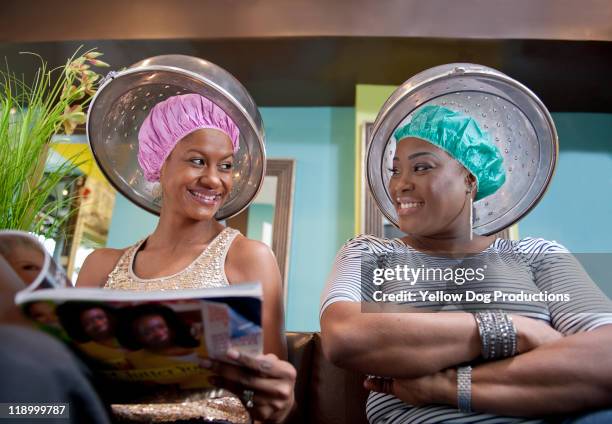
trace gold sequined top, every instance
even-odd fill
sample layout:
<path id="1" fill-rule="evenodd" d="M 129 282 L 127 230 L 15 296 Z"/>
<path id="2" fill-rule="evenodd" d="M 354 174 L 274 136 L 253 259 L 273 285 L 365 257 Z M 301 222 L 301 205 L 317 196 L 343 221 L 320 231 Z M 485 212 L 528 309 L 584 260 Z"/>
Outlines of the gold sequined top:
<path id="1" fill-rule="evenodd" d="M 133 268 L 135 256 L 146 239 L 128 248 L 119 260 L 110 274 L 103 288 L 107 289 L 147 291 L 193 289 L 229 286 L 225 270 L 225 258 L 232 242 L 240 232 L 228 227 L 221 231 L 192 263 L 181 271 L 172 275 L 151 279 L 143 279 L 135 275 Z M 167 390 L 141 403 L 111 405 L 113 414 L 122 421 L 141 422 L 169 422 L 180 420 L 204 419 L 205 421 L 220 420 L 236 424 L 250 422 L 249 415 L 238 398 L 227 391 L 219 390 L 213 392 L 199 391 L 181 391 L 177 393 Z"/>
<path id="2" fill-rule="evenodd" d="M 222 287 L 229 285 L 224 269 L 225 259 L 231 243 L 240 232 L 228 227 L 223 230 L 212 240 L 204 251 L 187 267 L 181 271 L 172 275 L 151 279 L 143 279 L 136 276 L 133 270 L 134 258 L 145 240 L 141 241 L 133 246 L 129 247 L 119 260 L 114 269 L 109 275 L 104 288 L 110 289 L 127 290 L 149 291 Z"/>

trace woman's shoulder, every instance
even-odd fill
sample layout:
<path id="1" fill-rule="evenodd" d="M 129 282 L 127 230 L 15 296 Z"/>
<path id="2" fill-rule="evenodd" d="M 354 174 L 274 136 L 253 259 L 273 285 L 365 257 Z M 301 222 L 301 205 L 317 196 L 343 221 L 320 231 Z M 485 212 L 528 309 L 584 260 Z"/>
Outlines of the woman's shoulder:
<path id="1" fill-rule="evenodd" d="M 253 268 L 253 264 L 258 264 L 254 267 L 268 268 L 272 264 L 276 264 L 276 258 L 271 248 L 266 244 L 257 240 L 250 239 L 239 233 L 235 237 L 227 252 L 226 263 L 231 268 L 235 267 L 240 269 Z"/>
<path id="2" fill-rule="evenodd" d="M 250 239 L 238 232 L 233 241 L 228 252 L 228 257 L 238 254 L 243 257 L 247 257 L 253 259 L 262 258 L 273 254 L 271 248 L 266 244 L 258 240 Z"/>
<path id="3" fill-rule="evenodd" d="M 356 253 L 363 254 L 365 253 L 376 254 L 393 252 L 406 246 L 398 239 L 390 239 L 368 234 L 360 234 L 345 242 L 341 248 L 340 253 Z"/>
<path id="4" fill-rule="evenodd" d="M 94 250 L 85 260 L 79 272 L 77 283 L 77 287 L 101 287 L 106 283 L 108 276 L 113 270 L 121 258 L 130 247 L 121 249 L 109 248 L 102 248 Z"/>
<path id="5" fill-rule="evenodd" d="M 271 248 L 266 243 L 251 239 L 239 234 L 234 239 L 227 253 L 225 265 L 225 270 L 228 281 L 232 284 L 257 281 L 261 282 L 265 292 L 271 289 L 275 291 L 280 290 L 281 284 L 280 272 L 276 258 Z"/>
<path id="6" fill-rule="evenodd" d="M 496 250 L 501 251 L 513 251 L 517 253 L 524 254 L 555 253 L 569 253 L 568 249 L 559 242 L 538 237 L 529 236 L 517 240 L 503 239 L 496 239 Z"/>

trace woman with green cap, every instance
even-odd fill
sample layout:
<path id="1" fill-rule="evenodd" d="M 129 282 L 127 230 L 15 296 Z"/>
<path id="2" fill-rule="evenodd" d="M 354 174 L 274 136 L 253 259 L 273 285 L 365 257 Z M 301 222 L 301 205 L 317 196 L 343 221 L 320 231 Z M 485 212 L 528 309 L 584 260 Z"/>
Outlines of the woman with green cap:
<path id="1" fill-rule="evenodd" d="M 420 107 L 394 131 L 396 145 L 388 188 L 404 237 L 390 240 L 362 234 L 346 243 L 338 254 L 322 299 L 320 318 L 324 352 L 334 364 L 370 375 L 363 384 L 371 391 L 365 409 L 371 423 L 510 423 L 541 422 L 543 416 L 562 415 L 612 406 L 612 308 L 608 299 L 574 261 L 568 251 L 557 243 L 535 238 L 508 240 L 472 233 L 472 202 L 493 195 L 507 180 L 502 154 L 473 116 L 434 104 Z M 598 313 L 568 313 L 569 307 L 590 305 L 583 310 Z"/>

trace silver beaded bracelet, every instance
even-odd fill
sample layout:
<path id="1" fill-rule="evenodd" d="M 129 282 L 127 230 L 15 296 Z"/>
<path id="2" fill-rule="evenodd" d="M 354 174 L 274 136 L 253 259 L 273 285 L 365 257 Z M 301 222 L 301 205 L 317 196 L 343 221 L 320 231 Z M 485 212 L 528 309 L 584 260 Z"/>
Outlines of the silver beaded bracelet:
<path id="1" fill-rule="evenodd" d="M 479 312 L 474 314 L 481 340 L 481 353 L 483 358 L 488 360 L 499 359 L 515 356 L 518 352 L 517 345 L 517 338 L 516 329 L 510 315 L 500 310 Z"/>
<path id="2" fill-rule="evenodd" d="M 457 405 L 459 410 L 463 412 L 471 412 L 471 378 L 472 366 L 464 366 L 457 369 Z"/>

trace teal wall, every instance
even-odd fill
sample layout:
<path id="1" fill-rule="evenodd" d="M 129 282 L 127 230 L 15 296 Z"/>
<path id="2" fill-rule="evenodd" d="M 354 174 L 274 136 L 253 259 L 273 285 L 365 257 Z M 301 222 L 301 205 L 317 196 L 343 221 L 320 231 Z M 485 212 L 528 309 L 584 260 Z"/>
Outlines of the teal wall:
<path id="1" fill-rule="evenodd" d="M 266 129 L 268 156 L 272 157 L 296 159 L 296 173 L 293 210 L 293 226 L 289 267 L 287 315 L 286 328 L 291 331 L 313 331 L 319 329 L 318 315 L 320 294 L 338 249 L 353 233 L 354 222 L 353 191 L 354 165 L 354 108 L 262 108 L 262 114 Z"/>
<path id="2" fill-rule="evenodd" d="M 262 240 L 263 224 L 265 222 L 273 224 L 274 212 L 274 206 L 270 204 L 258 204 L 252 203 L 248 210 L 247 237 L 256 240 Z"/>
<path id="3" fill-rule="evenodd" d="M 612 252 L 612 114 L 562 113 L 552 113 L 558 131 L 560 148 L 559 158 L 556 171 L 547 192 L 536 208 L 519 223 L 519 236 L 535 236 L 557 241 L 575 253 L 598 252 Z"/>
<path id="4" fill-rule="evenodd" d="M 560 113 L 554 113 L 553 117 L 559 134 L 560 153 L 556 171 L 546 194 L 534 210 L 518 224 L 520 237 L 533 236 L 557 241 L 567 247 L 581 262 L 591 277 L 608 296 L 612 299 L 612 280 L 609 269 L 612 262 L 612 114 Z"/>
<path id="5" fill-rule="evenodd" d="M 335 256 L 341 244 L 353 235 L 354 219 L 354 108 L 317 107 L 313 108 L 260 108 L 265 123 L 268 157 L 296 159 L 295 194 L 293 208 L 293 227 L 290 250 L 286 320 L 286 328 L 290 331 L 313 331 L 319 329 L 318 316 L 320 294 Z M 154 229 L 157 219 L 153 216 L 137 208 L 118 195 L 116 202 L 107 245 L 111 247 L 125 247 L 144 237 Z"/>

